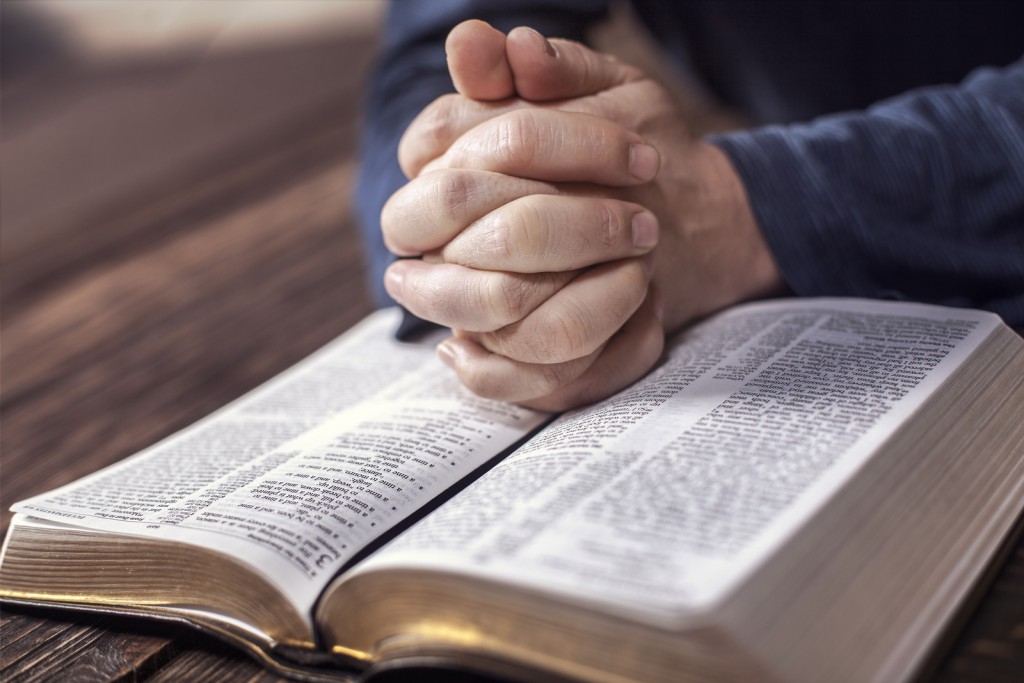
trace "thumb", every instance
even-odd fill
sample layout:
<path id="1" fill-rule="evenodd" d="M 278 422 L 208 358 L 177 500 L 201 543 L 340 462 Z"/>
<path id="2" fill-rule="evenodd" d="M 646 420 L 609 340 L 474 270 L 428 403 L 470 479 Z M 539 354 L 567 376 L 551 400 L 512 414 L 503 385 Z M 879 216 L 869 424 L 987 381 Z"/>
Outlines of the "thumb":
<path id="1" fill-rule="evenodd" d="M 504 99 L 513 96 L 515 92 L 512 76 L 506 56 L 506 37 L 502 32 L 479 20 L 468 20 L 457 25 L 448 35 L 445 46 L 449 72 L 457 91 L 467 98 L 484 101 Z"/>
<path id="2" fill-rule="evenodd" d="M 529 27 L 518 27 L 509 32 L 506 41 L 507 61 L 514 79 L 514 89 L 520 97 L 533 101 L 546 101 L 592 95 L 615 86 L 642 79 L 642 74 L 638 69 L 622 63 L 610 56 L 598 53 L 577 42 L 561 39 L 548 39 Z"/>

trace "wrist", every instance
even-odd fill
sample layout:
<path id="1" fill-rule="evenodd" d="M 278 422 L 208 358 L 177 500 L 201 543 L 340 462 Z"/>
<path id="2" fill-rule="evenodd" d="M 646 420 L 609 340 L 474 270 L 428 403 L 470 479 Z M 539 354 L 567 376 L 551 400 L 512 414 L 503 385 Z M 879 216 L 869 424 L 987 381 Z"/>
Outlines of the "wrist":
<path id="1" fill-rule="evenodd" d="M 727 303 L 779 294 L 786 288 L 781 273 L 753 212 L 745 186 L 728 155 L 716 145 L 701 141 L 701 153 L 706 156 L 710 185 L 706 193 L 708 203 L 699 214 L 705 217 L 711 229 L 718 231 L 731 243 L 729 264 L 734 275 L 724 287 L 726 293 L 732 300 Z"/>
<path id="2" fill-rule="evenodd" d="M 676 189 L 673 214 L 676 218 L 672 237 L 674 244 L 666 255 L 673 263 L 659 263 L 660 285 L 666 290 L 665 327 L 669 331 L 694 319 L 738 302 L 785 293 L 785 283 L 753 213 L 745 187 L 728 156 L 717 146 L 702 140 L 695 140 L 679 169 L 685 176 L 667 186 Z"/>

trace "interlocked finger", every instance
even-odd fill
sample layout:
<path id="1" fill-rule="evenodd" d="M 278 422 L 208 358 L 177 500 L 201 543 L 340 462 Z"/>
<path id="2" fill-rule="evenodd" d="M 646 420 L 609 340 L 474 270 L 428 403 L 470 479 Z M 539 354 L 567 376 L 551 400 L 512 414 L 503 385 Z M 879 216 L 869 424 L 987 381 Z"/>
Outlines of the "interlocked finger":
<path id="1" fill-rule="evenodd" d="M 485 215 L 455 236 L 439 252 L 439 260 L 480 269 L 524 272 L 541 272 L 574 270 L 597 264 L 644 254 L 654 247 L 658 239 L 658 222 L 654 215 L 637 204 L 601 197 L 579 197 L 536 194 L 516 199 Z"/>
<path id="2" fill-rule="evenodd" d="M 531 195 L 556 194 L 566 191 L 549 183 L 502 175 L 485 171 L 459 169 L 445 169 L 420 175 L 397 191 L 387 202 L 382 212 L 381 223 L 385 243 L 392 252 L 401 256 L 415 256 L 445 245 L 466 228 L 489 213 L 514 200 Z"/>
<path id="3" fill-rule="evenodd" d="M 463 168 L 492 171 L 520 177 L 557 182 L 586 182 L 619 187 L 637 185 L 653 180 L 660 166 L 660 156 L 654 148 L 644 143 L 642 137 L 609 120 L 587 114 L 539 108 L 515 109 L 484 122 L 457 139 L 442 156 L 425 165 L 421 171 L 443 168 Z"/>
<path id="4" fill-rule="evenodd" d="M 559 363 L 577 359 L 593 353 L 613 335 L 637 309 L 645 299 L 651 268 L 647 259 L 633 258 L 602 264 L 580 274 L 518 322 L 494 331 L 476 334 L 473 339 L 489 351 L 526 363 Z"/>
<path id="5" fill-rule="evenodd" d="M 558 411 L 599 400 L 620 390 L 650 369 L 657 361 L 663 351 L 664 335 L 652 294 L 608 342 L 586 356 L 563 363 L 524 363 L 489 351 L 478 344 L 472 335 L 458 335 L 442 343 L 438 349 L 440 357 L 455 370 L 461 382 L 479 396 L 515 402 L 543 410 Z"/>
<path id="6" fill-rule="evenodd" d="M 517 98 L 511 98 L 494 102 L 483 102 L 466 98 L 457 94 L 447 94 L 438 98 L 421 111 L 408 127 L 400 140 L 398 151 L 398 158 L 401 169 L 409 179 L 416 177 L 427 163 L 439 157 L 459 137 L 484 122 L 511 111 L 531 107 L 530 103 Z"/>
<path id="7" fill-rule="evenodd" d="M 499 329 L 522 320 L 572 280 L 578 273 L 565 272 L 529 274 L 478 270 L 454 264 L 434 264 L 408 259 L 391 264 L 385 276 L 385 286 L 391 296 L 415 315 L 448 327 L 470 331 L 487 332 Z"/>

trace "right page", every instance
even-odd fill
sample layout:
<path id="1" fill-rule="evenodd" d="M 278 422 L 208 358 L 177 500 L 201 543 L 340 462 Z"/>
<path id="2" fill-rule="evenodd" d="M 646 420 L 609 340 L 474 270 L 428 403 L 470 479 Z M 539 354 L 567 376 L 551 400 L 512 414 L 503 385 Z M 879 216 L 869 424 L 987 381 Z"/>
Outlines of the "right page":
<path id="1" fill-rule="evenodd" d="M 732 309 L 701 323 L 673 339 L 660 367 L 630 388 L 599 404 L 565 415 L 465 491 L 383 550 L 357 571 L 386 566 L 437 568 L 493 577 L 507 583 L 612 607 L 616 612 L 678 627 L 680 614 L 695 613 L 718 598 L 764 560 L 867 462 L 876 450 L 1001 322 L 994 314 L 924 305 L 841 299 L 806 299 L 752 304 Z"/>

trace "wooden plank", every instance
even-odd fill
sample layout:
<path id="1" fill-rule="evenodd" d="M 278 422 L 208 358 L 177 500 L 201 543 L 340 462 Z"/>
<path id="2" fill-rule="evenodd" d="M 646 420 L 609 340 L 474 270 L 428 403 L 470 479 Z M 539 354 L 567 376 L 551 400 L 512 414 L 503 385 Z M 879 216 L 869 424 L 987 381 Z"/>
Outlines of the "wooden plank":
<path id="1" fill-rule="evenodd" d="M 144 679 L 172 658 L 176 650 L 172 637 L 177 631 L 162 624 L 92 615 L 76 615 L 68 621 L 47 611 L 19 610 L 13 612 L 6 608 L 0 618 L 0 676 L 6 683 L 23 683 L 62 680 L 87 681 L 131 681 Z"/>
<path id="2" fill-rule="evenodd" d="M 193 642 L 184 650 L 147 680 L 151 683 L 176 683 L 180 681 L 216 680 L 231 681 L 237 683 L 284 683 L 290 681 L 264 668 L 253 659 L 236 652 L 226 652 L 215 642 L 202 644 Z"/>
<path id="3" fill-rule="evenodd" d="M 331 111 L 338 123 L 354 121 L 359 99 L 351 94 L 359 90 L 375 51 L 375 34 L 368 31 L 330 37 L 310 43 L 279 42 L 242 50 L 186 50 L 131 59 L 71 62 L 10 84 L 5 71 L 3 116 L 4 172 L 0 210 L 5 238 L 4 251 L 48 259 L 67 237 L 89 249 L 82 256 L 102 256 L 116 234 L 103 219 L 118 218 L 125 199 L 140 205 L 182 184 L 210 177 L 206 167 L 221 160 L 238 161 L 239 155 L 274 144 L 279 136 L 302 135 L 303 112 Z M 66 228 L 85 223 L 101 228 L 79 236 Z M 38 266 L 18 266 L 16 277 L 41 275 Z"/>

